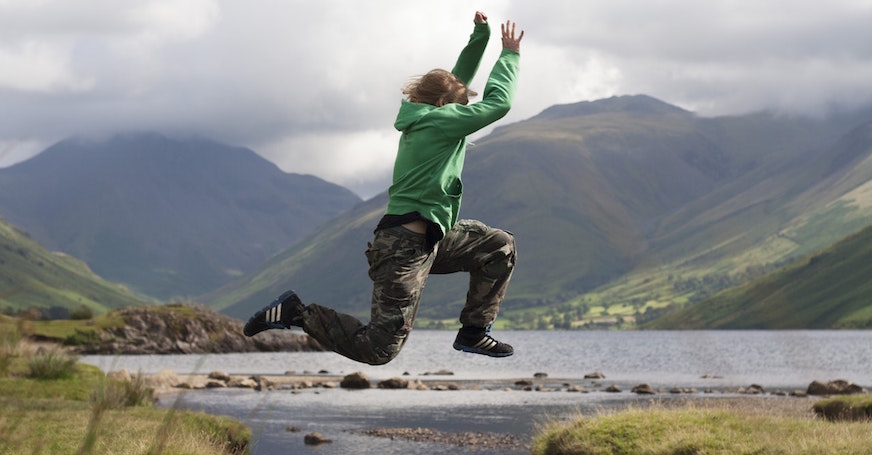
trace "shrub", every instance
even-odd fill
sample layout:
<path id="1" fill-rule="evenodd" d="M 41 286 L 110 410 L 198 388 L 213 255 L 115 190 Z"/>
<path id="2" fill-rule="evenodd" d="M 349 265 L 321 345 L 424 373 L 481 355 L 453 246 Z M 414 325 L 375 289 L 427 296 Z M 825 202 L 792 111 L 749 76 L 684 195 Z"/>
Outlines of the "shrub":
<path id="1" fill-rule="evenodd" d="M 98 334 L 95 330 L 83 330 L 76 328 L 73 334 L 69 335 L 63 340 L 63 344 L 67 346 L 86 346 L 95 345 L 100 343 L 100 338 Z"/>
<path id="2" fill-rule="evenodd" d="M 82 305 L 82 306 L 78 308 L 71 311 L 69 317 L 73 320 L 88 320 L 93 318 L 93 310 L 86 306 Z"/>
<path id="3" fill-rule="evenodd" d="M 54 349 L 40 351 L 30 359 L 29 364 L 30 373 L 28 377 L 35 379 L 53 380 L 58 379 L 67 379 L 73 377 L 76 371 L 76 358 L 65 353 Z"/>

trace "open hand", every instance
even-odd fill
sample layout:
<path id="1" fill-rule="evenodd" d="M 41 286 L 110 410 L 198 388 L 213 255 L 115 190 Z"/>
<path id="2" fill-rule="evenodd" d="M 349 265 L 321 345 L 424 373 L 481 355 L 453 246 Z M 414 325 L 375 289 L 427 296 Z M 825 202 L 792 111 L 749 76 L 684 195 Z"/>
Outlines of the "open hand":
<path id="1" fill-rule="evenodd" d="M 503 49 L 514 50 L 512 51 L 520 52 L 520 43 L 524 35 L 524 30 L 521 30 L 519 35 L 515 38 L 516 25 L 514 22 L 506 21 L 506 23 L 501 25 L 502 39 Z"/>

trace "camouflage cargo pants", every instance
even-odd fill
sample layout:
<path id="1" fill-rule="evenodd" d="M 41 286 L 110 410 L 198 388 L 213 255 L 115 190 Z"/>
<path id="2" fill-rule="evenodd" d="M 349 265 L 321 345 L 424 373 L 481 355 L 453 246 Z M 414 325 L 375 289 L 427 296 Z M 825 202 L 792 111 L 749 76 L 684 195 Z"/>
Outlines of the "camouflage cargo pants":
<path id="1" fill-rule="evenodd" d="M 505 231 L 489 227 L 478 221 L 462 220 L 432 249 L 427 249 L 424 236 L 401 228 L 394 228 L 377 231 L 366 252 L 373 289 L 370 323 L 365 324 L 354 317 L 317 304 L 309 304 L 303 315 L 303 329 L 323 346 L 351 359 L 373 365 L 386 364 L 398 354 L 410 332 L 428 275 L 461 272 L 469 272 L 470 277 L 466 303 L 460 315 L 460 322 L 465 326 L 486 328 L 491 325 L 496 318 L 514 268 L 516 256 L 513 236 Z"/>

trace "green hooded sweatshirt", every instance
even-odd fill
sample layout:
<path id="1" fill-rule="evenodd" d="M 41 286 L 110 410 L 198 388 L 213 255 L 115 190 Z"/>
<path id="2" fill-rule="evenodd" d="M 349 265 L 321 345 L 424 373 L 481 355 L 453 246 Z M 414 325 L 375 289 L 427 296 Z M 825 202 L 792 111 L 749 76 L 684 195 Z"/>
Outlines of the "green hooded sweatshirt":
<path id="1" fill-rule="evenodd" d="M 520 56 L 518 52 L 503 49 L 490 74 L 481 101 L 467 105 L 452 103 L 440 107 L 403 100 L 394 125 L 397 130 L 402 132 L 394 168 L 386 215 L 402 215 L 415 212 L 440 226 L 443 236 L 457 221 L 461 202 L 462 188 L 461 176 L 467 143 L 466 136 L 475 132 L 498 120 L 507 114 L 511 106 L 517 83 Z M 490 34 L 488 23 L 478 23 L 451 73 L 468 85 L 477 71 Z"/>

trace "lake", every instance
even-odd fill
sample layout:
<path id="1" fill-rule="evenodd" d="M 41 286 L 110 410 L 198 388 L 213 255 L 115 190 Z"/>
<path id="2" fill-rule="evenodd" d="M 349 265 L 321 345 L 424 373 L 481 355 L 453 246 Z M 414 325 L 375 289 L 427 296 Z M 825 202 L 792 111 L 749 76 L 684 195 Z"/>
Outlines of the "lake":
<path id="1" fill-rule="evenodd" d="M 500 359 L 458 352 L 451 348 L 455 332 L 415 330 L 400 355 L 389 364 L 375 367 L 350 361 L 334 353 L 266 353 L 146 356 L 86 356 L 81 360 L 107 371 L 122 369 L 152 373 L 169 368 L 178 374 L 207 373 L 218 370 L 235 375 L 274 375 L 326 371 L 333 375 L 363 371 L 373 382 L 397 376 L 428 380 L 425 374 L 448 369 L 453 375 L 438 377 L 455 381 L 528 378 L 543 372 L 558 388 L 565 383 L 582 385 L 592 393 L 530 392 L 502 388 L 452 391 L 306 389 L 302 391 L 277 390 L 263 393 L 245 389 L 212 389 L 164 397 L 161 406 L 176 406 L 230 416 L 248 424 L 255 434 L 253 454 L 290 453 L 336 454 L 353 453 L 409 454 L 472 453 L 481 455 L 523 453 L 527 451 L 486 450 L 363 436 L 360 431 L 377 427 L 432 428 L 447 432 L 476 431 L 514 434 L 527 441 L 541 422 L 613 408 L 641 398 L 629 392 L 634 385 L 645 382 L 656 388 L 689 387 L 722 391 L 759 383 L 768 391 L 805 389 L 812 380 L 846 379 L 866 387 L 872 382 L 872 331 L 516 331 L 494 332 L 495 337 L 516 347 L 514 356 Z M 335 442 L 317 447 L 304 446 L 302 435 L 316 430 Z M 600 388 L 583 376 L 596 370 L 604 374 Z M 622 388 L 622 393 L 605 393 L 601 388 L 614 384 Z M 298 427 L 301 433 L 285 431 L 289 427 Z M 670 394 L 658 394 L 657 398 L 668 399 Z"/>

